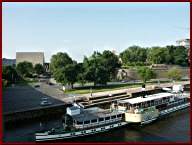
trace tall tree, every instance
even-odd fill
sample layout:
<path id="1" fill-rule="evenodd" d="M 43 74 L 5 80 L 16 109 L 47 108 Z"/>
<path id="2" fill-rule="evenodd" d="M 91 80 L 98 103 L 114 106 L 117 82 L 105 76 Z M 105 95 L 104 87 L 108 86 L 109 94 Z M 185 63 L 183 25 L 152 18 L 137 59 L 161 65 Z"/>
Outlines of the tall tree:
<path id="1" fill-rule="evenodd" d="M 137 46 L 132 46 L 126 49 L 126 50 L 121 53 L 120 52 L 120 56 L 123 62 L 123 64 L 136 63 L 145 63 L 147 58 L 147 49 Z"/>
<path id="2" fill-rule="evenodd" d="M 73 61 L 69 56 L 67 53 L 64 53 L 61 52 L 57 53 L 58 54 L 52 56 L 50 66 L 51 71 L 54 73 L 54 71 L 58 71 L 56 70 L 66 66 L 68 64 L 72 64 L 73 62 Z"/>
<path id="3" fill-rule="evenodd" d="M 180 65 L 183 66 L 187 66 L 188 64 L 188 52 L 187 48 L 186 48 L 182 46 L 177 46 L 173 54 L 174 56 L 173 55 L 174 59 L 174 64 Z"/>
<path id="4" fill-rule="evenodd" d="M 155 74 L 153 70 L 147 67 L 141 67 L 138 69 L 138 73 L 141 78 L 142 79 L 144 84 L 149 80 L 155 77 Z"/>
<path id="5" fill-rule="evenodd" d="M 78 63 L 76 66 L 77 76 L 77 80 L 83 87 L 86 82 L 85 73 L 85 69 L 83 65 L 83 63 Z"/>
<path id="6" fill-rule="evenodd" d="M 77 73 L 78 73 L 76 68 L 76 64 L 69 64 L 64 67 L 64 72 L 63 70 L 65 80 L 71 87 L 73 90 L 73 85 L 77 80 Z"/>
<path id="7" fill-rule="evenodd" d="M 35 73 L 37 73 L 39 75 L 44 73 L 45 71 L 45 70 L 42 64 L 36 64 L 34 68 Z"/>
<path id="8" fill-rule="evenodd" d="M 66 66 L 56 70 L 54 74 L 54 79 L 55 77 L 56 81 L 62 83 L 64 85 L 68 84 L 69 85 L 70 85 L 73 90 L 73 85 L 77 80 L 77 75 L 76 64 L 67 64 Z"/>
<path id="9" fill-rule="evenodd" d="M 16 68 L 14 68 L 11 66 L 3 66 L 2 71 L 2 77 L 3 79 L 8 81 L 8 83 L 15 83 L 15 81 L 19 78 L 17 73 L 15 69 Z"/>
<path id="10" fill-rule="evenodd" d="M 31 62 L 23 61 L 25 62 L 21 62 L 17 64 L 16 69 L 19 74 L 23 77 L 30 77 L 32 75 L 33 71 L 33 66 Z"/>
<path id="11" fill-rule="evenodd" d="M 87 81 L 94 82 L 94 85 L 101 84 L 106 84 L 108 80 L 109 82 L 109 78 L 110 74 L 109 76 L 108 71 L 106 68 L 104 64 L 104 59 L 102 58 L 102 54 L 98 52 L 94 52 L 92 56 L 90 58 L 86 58 L 85 56 L 83 64 L 85 69 L 85 77 Z"/>
<path id="12" fill-rule="evenodd" d="M 105 67 L 107 71 L 110 76 L 111 80 L 112 79 L 116 77 L 117 69 L 121 67 L 121 64 L 120 64 L 118 56 L 115 55 L 115 54 L 108 50 L 105 50 L 102 55 L 102 59 L 104 60 L 102 60 L 104 64 L 104 68 Z"/>
<path id="13" fill-rule="evenodd" d="M 166 48 L 162 47 L 153 47 L 149 50 L 148 57 L 148 61 L 154 63 L 155 64 L 159 64 L 166 63 L 168 58 L 167 59 L 168 54 L 168 50 Z"/>
<path id="14" fill-rule="evenodd" d="M 169 70 L 168 73 L 168 77 L 173 80 L 180 80 L 182 76 L 182 74 L 181 70 L 180 70 L 177 68 L 173 68 Z"/>

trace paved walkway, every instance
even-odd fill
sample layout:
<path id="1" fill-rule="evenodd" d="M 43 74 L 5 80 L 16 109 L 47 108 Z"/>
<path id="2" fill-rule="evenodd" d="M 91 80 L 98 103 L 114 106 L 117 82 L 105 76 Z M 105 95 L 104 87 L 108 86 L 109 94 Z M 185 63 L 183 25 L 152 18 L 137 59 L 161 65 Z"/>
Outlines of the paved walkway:
<path id="1" fill-rule="evenodd" d="M 123 93 L 127 92 L 128 93 L 132 93 L 141 91 L 141 87 L 134 87 L 136 88 L 131 88 L 123 89 L 108 91 L 93 93 L 92 92 L 92 97 L 106 96 L 107 95 L 112 94 Z M 162 85 L 161 83 L 159 87 L 169 87 L 173 86 L 173 83 L 163 83 Z M 156 85 L 146 85 L 146 90 L 150 90 L 154 89 L 154 86 Z M 191 83 L 188 81 L 184 81 L 182 82 L 177 82 L 174 84 L 180 84 L 185 85 Z M 81 96 L 87 97 L 91 97 L 89 92 L 88 94 L 84 94 Z"/>

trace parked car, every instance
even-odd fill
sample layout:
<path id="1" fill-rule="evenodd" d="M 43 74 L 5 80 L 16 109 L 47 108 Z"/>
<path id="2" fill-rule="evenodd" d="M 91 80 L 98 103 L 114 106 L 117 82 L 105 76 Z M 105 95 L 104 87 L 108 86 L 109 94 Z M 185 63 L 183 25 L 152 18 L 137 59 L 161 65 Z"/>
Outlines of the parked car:
<path id="1" fill-rule="evenodd" d="M 53 103 L 47 100 L 42 100 L 44 101 L 41 101 L 40 105 L 43 106 L 51 105 Z"/>
<path id="2" fill-rule="evenodd" d="M 35 88 L 37 88 L 41 86 L 37 84 L 38 85 L 34 85 Z"/>

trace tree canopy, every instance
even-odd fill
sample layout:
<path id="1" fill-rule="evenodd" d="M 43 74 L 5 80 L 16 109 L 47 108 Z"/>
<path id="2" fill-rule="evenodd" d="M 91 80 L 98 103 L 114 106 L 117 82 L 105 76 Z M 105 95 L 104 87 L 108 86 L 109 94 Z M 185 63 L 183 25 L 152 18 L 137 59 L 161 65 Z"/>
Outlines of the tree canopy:
<path id="1" fill-rule="evenodd" d="M 8 81 L 8 83 L 15 83 L 16 79 L 18 79 L 18 75 L 15 69 L 16 68 L 14 68 L 11 66 L 3 66 L 2 71 L 2 77 L 3 79 Z"/>
<path id="2" fill-rule="evenodd" d="M 35 73 L 39 75 L 44 73 L 45 71 L 45 70 L 42 64 L 36 64 L 34 67 L 34 69 Z"/>
<path id="3" fill-rule="evenodd" d="M 121 53 L 120 52 L 120 56 L 124 64 L 129 64 L 134 62 L 137 63 L 142 63 L 146 62 L 147 56 L 147 50 L 148 49 L 137 46 L 132 46 L 128 48 Z"/>
<path id="4" fill-rule="evenodd" d="M 62 53 L 61 52 L 57 53 L 58 54 L 52 56 L 51 61 L 51 69 L 54 77 L 56 81 L 63 84 L 64 85 L 68 84 L 69 85 L 73 88 L 73 84 L 77 81 L 78 70 L 79 68 L 77 66 L 77 62 L 71 59 L 71 57 L 66 53 Z"/>
<path id="5" fill-rule="evenodd" d="M 110 80 L 110 75 L 109 70 L 112 69 L 112 68 L 113 67 L 109 68 L 109 64 L 107 67 L 107 63 L 110 63 L 110 60 L 106 59 L 111 55 L 109 52 L 104 52 L 105 54 L 105 56 L 98 52 L 94 52 L 90 58 L 85 57 L 83 63 L 85 70 L 85 78 L 87 81 L 94 82 L 94 85 L 101 84 L 107 85 L 106 84 L 108 83 L 106 82 Z M 114 70 L 113 71 L 114 73 Z"/>
<path id="6" fill-rule="evenodd" d="M 57 53 L 58 54 L 52 56 L 50 66 L 51 71 L 54 73 L 54 71 L 58 71 L 56 70 L 66 66 L 68 64 L 72 64 L 73 62 L 73 61 L 69 56 L 67 53 L 64 53 L 61 52 Z"/>
<path id="7" fill-rule="evenodd" d="M 124 65 L 130 65 L 134 64 L 138 65 L 149 64 L 169 64 L 176 65 L 187 66 L 188 64 L 188 49 L 182 46 L 175 46 L 171 45 L 173 46 L 160 47 L 142 48 L 138 46 L 132 46 L 127 49 L 121 53 L 120 54 L 120 58 L 121 58 Z"/>
<path id="8" fill-rule="evenodd" d="M 143 83 L 145 83 L 149 80 L 155 77 L 155 74 L 153 70 L 147 67 L 141 67 L 138 69 L 138 73 L 141 78 L 143 81 Z"/>
<path id="9" fill-rule="evenodd" d="M 16 69 L 19 74 L 23 77 L 30 77 L 32 75 L 33 71 L 33 66 L 31 62 L 23 61 L 25 62 L 21 62 L 17 64 Z"/>
<path id="10" fill-rule="evenodd" d="M 181 70 L 180 70 L 176 68 L 173 68 L 169 70 L 168 73 L 168 77 L 173 80 L 180 80 L 182 76 L 182 74 Z"/>
<path id="11" fill-rule="evenodd" d="M 116 75 L 117 71 L 117 69 L 121 67 L 121 64 L 119 60 L 119 57 L 110 51 L 108 50 L 104 50 L 106 51 L 103 51 L 102 57 L 104 65 L 104 68 L 105 66 L 107 72 L 110 76 L 110 79 L 114 79 Z"/>

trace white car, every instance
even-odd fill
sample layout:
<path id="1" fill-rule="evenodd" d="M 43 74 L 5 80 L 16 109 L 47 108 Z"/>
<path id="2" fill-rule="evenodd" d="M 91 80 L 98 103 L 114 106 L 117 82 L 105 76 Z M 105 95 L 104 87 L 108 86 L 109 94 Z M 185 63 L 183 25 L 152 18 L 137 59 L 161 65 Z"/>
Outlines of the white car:
<path id="1" fill-rule="evenodd" d="M 42 100 L 44 101 L 41 101 L 40 105 L 44 106 L 51 105 L 53 103 L 51 102 L 46 100 Z"/>

